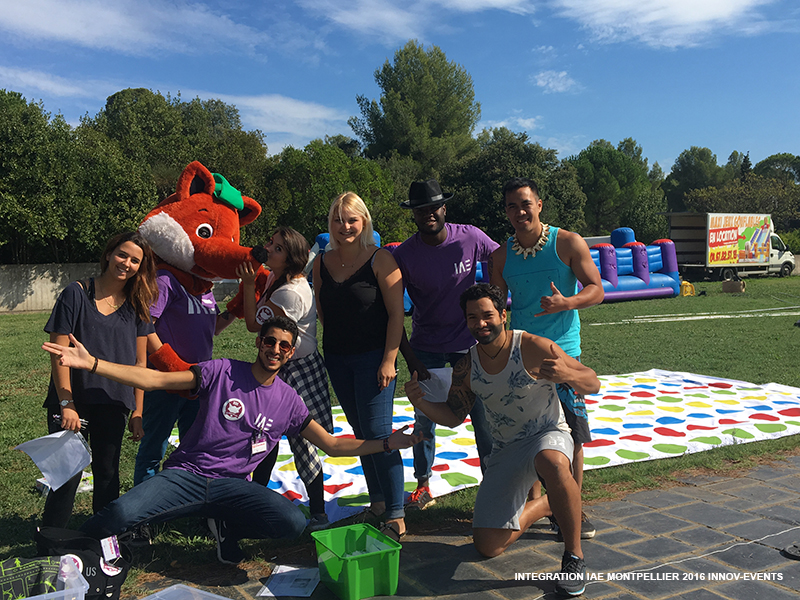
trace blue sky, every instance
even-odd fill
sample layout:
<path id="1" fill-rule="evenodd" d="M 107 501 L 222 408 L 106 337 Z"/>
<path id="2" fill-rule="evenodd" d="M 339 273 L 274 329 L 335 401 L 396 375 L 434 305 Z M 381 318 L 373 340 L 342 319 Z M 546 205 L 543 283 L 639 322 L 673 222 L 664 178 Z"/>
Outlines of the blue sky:
<path id="1" fill-rule="evenodd" d="M 358 112 L 355 96 L 379 97 L 372 73 L 410 39 L 436 45 L 471 74 L 483 115 L 477 129 L 504 125 L 568 157 L 600 137 L 615 143 L 628 136 L 637 140 L 651 164 L 657 160 L 667 174 L 679 153 L 693 145 L 710 147 L 722 165 L 733 150 L 750 153 L 753 164 L 777 152 L 800 154 L 800 6 L 796 0 L 297 0 L 241 1 L 0 0 L 0 88 L 17 91 L 76 125 L 83 114 L 96 115 L 108 95 L 128 87 L 144 87 L 185 98 L 219 98 L 238 107 L 245 127 L 263 130 L 271 154 L 290 144 L 300 148 L 313 138 L 340 133 L 353 135 L 346 121 Z"/>

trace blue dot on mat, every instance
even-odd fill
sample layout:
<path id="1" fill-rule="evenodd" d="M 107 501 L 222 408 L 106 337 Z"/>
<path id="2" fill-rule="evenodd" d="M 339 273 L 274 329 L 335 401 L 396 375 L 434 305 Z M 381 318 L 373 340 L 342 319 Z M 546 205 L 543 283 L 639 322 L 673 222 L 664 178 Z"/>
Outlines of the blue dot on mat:
<path id="1" fill-rule="evenodd" d="M 402 458 L 403 465 L 406 467 L 412 467 L 412 469 L 414 465 L 413 462 L 413 458 L 404 458 L 403 460 Z"/>
<path id="2" fill-rule="evenodd" d="M 646 389 L 656 389 L 655 386 L 643 384 L 637 384 L 632 387 Z"/>
<path id="3" fill-rule="evenodd" d="M 680 387 L 681 385 L 682 384 L 674 383 L 661 383 L 659 384 L 663 387 L 669 386 L 670 387 Z"/>
<path id="4" fill-rule="evenodd" d="M 445 460 L 459 460 L 467 457 L 469 455 L 465 452 L 456 452 L 450 451 L 448 452 L 443 452 L 437 453 L 437 457 L 441 458 Z"/>
<path id="5" fill-rule="evenodd" d="M 591 429 L 591 434 L 606 435 L 619 435 L 618 431 L 612 428 L 601 428 L 599 429 Z"/>
<path id="6" fill-rule="evenodd" d="M 415 417 L 405 416 L 394 416 L 393 419 L 394 422 L 404 422 L 413 421 Z"/>
<path id="7" fill-rule="evenodd" d="M 772 401 L 776 404 L 780 404 L 797 405 L 798 403 L 799 402 L 789 401 L 774 400 L 776 401 Z"/>
<path id="8" fill-rule="evenodd" d="M 774 409 L 770 406 L 766 405 L 759 405 L 755 406 L 749 406 L 748 408 L 749 410 L 770 411 Z"/>
<path id="9" fill-rule="evenodd" d="M 276 482 L 272 480 L 270 480 L 267 485 L 268 489 L 274 489 L 272 490 L 278 489 L 282 486 L 282 482 Z"/>
<path id="10" fill-rule="evenodd" d="M 743 411 L 740 409 L 716 409 L 716 412 L 720 414 L 732 414 L 737 413 Z"/>
<path id="11" fill-rule="evenodd" d="M 333 433 L 336 434 L 341 433 L 343 430 L 343 428 L 339 427 L 334 427 Z"/>
<path id="12" fill-rule="evenodd" d="M 677 424 L 684 423 L 685 420 L 672 417 L 662 417 L 657 419 L 657 423 L 664 425 Z"/>
<path id="13" fill-rule="evenodd" d="M 346 472 L 351 474 L 358 475 L 363 475 L 363 469 L 361 466 L 357 466 L 346 470 Z"/>
<path id="14" fill-rule="evenodd" d="M 645 423 L 625 423 L 627 424 L 623 424 L 623 428 L 630 429 L 645 428 L 649 428 L 653 427 L 653 425 Z"/>
<path id="15" fill-rule="evenodd" d="M 706 418 L 714 418 L 713 415 L 709 414 L 701 413 L 692 413 L 686 416 L 689 418 L 699 419 Z"/>

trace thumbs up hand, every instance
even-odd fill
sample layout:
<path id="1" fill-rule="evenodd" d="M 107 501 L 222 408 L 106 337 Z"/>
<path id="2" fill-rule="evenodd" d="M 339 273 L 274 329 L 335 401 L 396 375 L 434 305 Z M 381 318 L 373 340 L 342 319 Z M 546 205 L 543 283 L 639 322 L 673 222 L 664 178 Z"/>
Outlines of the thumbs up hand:
<path id="1" fill-rule="evenodd" d="M 538 371 L 538 376 L 544 379 L 557 383 L 566 383 L 570 372 L 562 353 L 560 355 L 555 344 L 551 342 L 549 348 L 546 352 Z"/>
<path id="2" fill-rule="evenodd" d="M 418 401 L 424 398 L 424 393 L 419 384 L 419 377 L 417 371 L 414 371 L 409 381 L 405 383 L 405 391 L 408 398 L 412 405 L 416 406 Z"/>
<path id="3" fill-rule="evenodd" d="M 553 295 L 541 297 L 540 303 L 542 311 L 534 315 L 534 317 L 556 313 L 562 311 L 567 310 L 566 298 L 561 294 L 554 282 L 550 283 L 552 294 Z"/>

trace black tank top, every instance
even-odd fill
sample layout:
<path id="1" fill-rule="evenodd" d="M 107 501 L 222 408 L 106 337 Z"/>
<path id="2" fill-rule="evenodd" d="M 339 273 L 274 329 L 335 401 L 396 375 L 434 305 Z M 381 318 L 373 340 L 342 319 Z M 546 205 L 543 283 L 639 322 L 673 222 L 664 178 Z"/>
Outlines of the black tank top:
<path id="1" fill-rule="evenodd" d="M 328 271 L 323 256 L 320 267 L 321 285 L 318 291 L 324 319 L 323 334 L 323 349 L 325 353 L 351 355 L 385 348 L 388 315 L 378 283 L 372 267 L 375 256 L 374 252 L 372 257 L 350 277 L 341 283 L 334 280 Z"/>

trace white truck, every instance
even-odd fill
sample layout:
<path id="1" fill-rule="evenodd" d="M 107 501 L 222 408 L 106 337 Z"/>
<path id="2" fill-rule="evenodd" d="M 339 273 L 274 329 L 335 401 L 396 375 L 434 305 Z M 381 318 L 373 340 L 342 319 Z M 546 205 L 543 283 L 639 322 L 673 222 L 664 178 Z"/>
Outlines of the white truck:
<path id="1" fill-rule="evenodd" d="M 774 230 L 771 216 L 766 214 L 701 213 L 667 213 L 670 223 L 670 239 L 674 242 L 680 274 L 686 279 L 696 281 L 708 277 L 722 280 L 751 275 L 775 273 L 782 277 L 791 275 L 795 267 L 795 258 Z"/>

